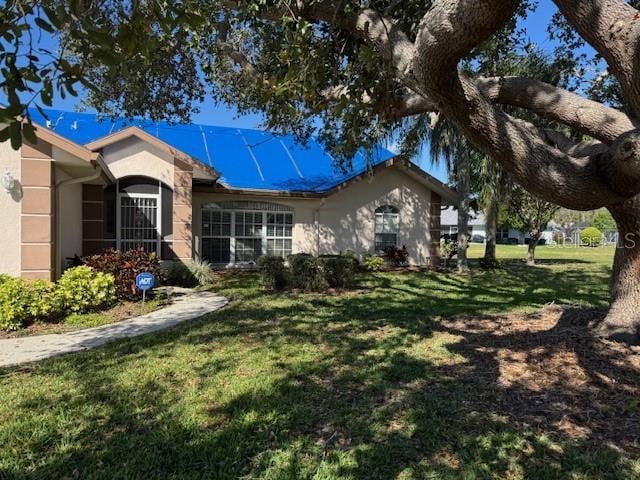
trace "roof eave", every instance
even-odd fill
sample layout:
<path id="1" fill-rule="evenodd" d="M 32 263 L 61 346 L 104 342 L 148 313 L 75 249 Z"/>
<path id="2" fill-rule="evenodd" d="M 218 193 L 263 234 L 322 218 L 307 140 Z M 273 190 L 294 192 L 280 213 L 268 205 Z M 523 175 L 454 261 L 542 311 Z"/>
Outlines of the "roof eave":
<path id="1" fill-rule="evenodd" d="M 51 130 L 36 123 L 33 123 L 35 133 L 37 138 L 61 149 L 72 155 L 90 163 L 96 165 L 99 157 L 100 157 L 99 153 L 95 152 L 60 135 Z"/>
<path id="2" fill-rule="evenodd" d="M 221 193 L 260 196 L 288 198 L 321 198 L 325 196 L 325 194 L 320 192 L 296 191 L 281 190 L 265 189 L 245 188 L 232 187 L 218 180 L 217 185 L 212 188 L 202 187 L 194 187 L 194 191 L 199 192 Z"/>
<path id="3" fill-rule="evenodd" d="M 365 171 L 350 178 L 323 193 L 323 196 L 329 196 L 334 194 L 367 177 L 371 171 L 374 174 L 384 169 L 394 166 L 410 174 L 417 180 L 431 190 L 439 194 L 447 204 L 457 205 L 459 202 L 459 197 L 456 191 L 423 170 L 402 156 L 398 155 L 376 165 L 370 170 Z"/>

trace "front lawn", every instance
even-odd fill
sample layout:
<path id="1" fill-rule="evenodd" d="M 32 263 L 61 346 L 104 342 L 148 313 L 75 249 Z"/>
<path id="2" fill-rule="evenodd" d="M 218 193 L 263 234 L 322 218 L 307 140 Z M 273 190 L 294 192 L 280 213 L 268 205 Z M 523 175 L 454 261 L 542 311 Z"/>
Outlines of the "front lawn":
<path id="1" fill-rule="evenodd" d="M 226 276 L 216 288 L 233 301 L 226 308 L 203 319 L 172 330 L 112 344 L 98 350 L 45 361 L 28 368 L 0 372 L 0 478 L 139 479 L 473 479 L 640 479 L 640 351 L 609 344 L 592 345 L 583 325 L 599 316 L 606 301 L 612 249 L 587 249 L 562 255 L 541 247 L 539 257 L 547 262 L 532 269 L 515 260 L 524 257 L 500 246 L 500 257 L 513 259 L 500 271 L 476 271 L 469 277 L 427 272 L 366 274 L 359 279 L 359 289 L 338 295 L 264 293 L 253 274 Z M 581 307 L 559 310 L 554 303 Z"/>

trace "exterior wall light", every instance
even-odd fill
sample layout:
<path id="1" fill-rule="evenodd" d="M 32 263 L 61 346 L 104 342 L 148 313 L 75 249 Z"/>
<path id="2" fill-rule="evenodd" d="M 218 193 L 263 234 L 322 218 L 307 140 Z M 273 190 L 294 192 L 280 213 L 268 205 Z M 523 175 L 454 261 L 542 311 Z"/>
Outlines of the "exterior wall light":
<path id="1" fill-rule="evenodd" d="M 4 173 L 1 178 L 1 183 L 7 193 L 11 193 L 14 189 L 16 185 L 16 180 L 11 173 L 7 170 Z"/>

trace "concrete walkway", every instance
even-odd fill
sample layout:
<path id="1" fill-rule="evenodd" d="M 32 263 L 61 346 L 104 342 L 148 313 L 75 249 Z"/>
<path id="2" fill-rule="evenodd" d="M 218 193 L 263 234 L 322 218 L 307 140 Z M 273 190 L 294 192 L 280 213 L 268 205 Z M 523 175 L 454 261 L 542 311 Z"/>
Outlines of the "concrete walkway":
<path id="1" fill-rule="evenodd" d="M 107 325 L 61 334 L 54 334 L 6 339 L 0 339 L 0 367 L 12 366 L 36 361 L 62 354 L 92 349 L 117 339 L 133 337 L 169 328 L 189 320 L 197 318 L 221 308 L 228 303 L 226 298 L 210 292 L 197 292 L 185 289 L 172 288 L 172 304 L 145 315 Z"/>

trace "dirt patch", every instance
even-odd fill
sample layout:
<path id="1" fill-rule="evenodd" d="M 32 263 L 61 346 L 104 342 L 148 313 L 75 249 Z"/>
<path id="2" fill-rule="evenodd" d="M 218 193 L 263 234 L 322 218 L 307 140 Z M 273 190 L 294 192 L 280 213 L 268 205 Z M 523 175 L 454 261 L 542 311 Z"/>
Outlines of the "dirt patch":
<path id="1" fill-rule="evenodd" d="M 461 336 L 463 340 L 452 348 L 471 360 L 473 367 L 464 380 L 477 387 L 477 394 L 470 402 L 469 408 L 498 412 L 523 426 L 576 439 L 597 441 L 629 452 L 640 453 L 640 347 L 593 339 L 589 328 L 604 317 L 603 310 L 550 307 L 534 314 L 513 314 L 505 316 L 478 318 L 459 317 L 441 322 L 446 331 Z M 486 388 L 487 384 L 496 387 L 495 391 Z"/>

